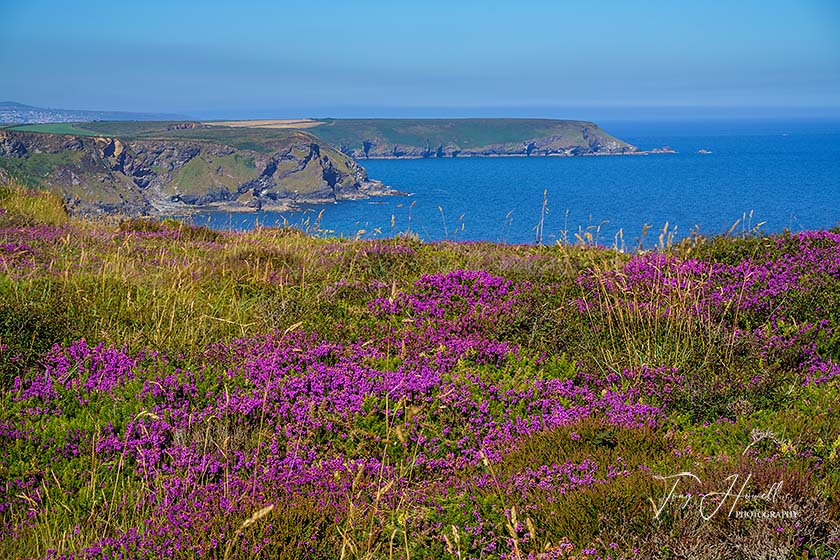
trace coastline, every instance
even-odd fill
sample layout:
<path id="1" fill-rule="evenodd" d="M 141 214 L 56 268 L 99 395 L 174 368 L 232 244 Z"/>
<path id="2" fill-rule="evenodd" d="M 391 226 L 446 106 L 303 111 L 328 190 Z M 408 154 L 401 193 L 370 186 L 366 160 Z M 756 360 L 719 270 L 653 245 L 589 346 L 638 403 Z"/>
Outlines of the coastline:
<path id="1" fill-rule="evenodd" d="M 286 200 L 273 201 L 269 203 L 262 202 L 257 206 L 251 206 L 231 201 L 221 201 L 199 206 L 171 203 L 155 208 L 155 211 L 144 215 L 148 217 L 184 217 L 207 212 L 218 212 L 242 214 L 261 212 L 300 212 L 303 205 L 321 205 L 336 204 L 341 202 L 391 196 L 411 196 L 411 193 L 404 192 L 391 188 L 377 180 L 369 180 L 363 183 L 364 192 L 354 195 L 343 195 L 339 198 L 321 197 L 308 198 L 304 197 L 290 198 Z"/>
<path id="2" fill-rule="evenodd" d="M 433 160 L 438 159 L 503 158 L 507 157 L 524 158 L 541 158 L 552 157 L 563 158 L 586 157 L 631 156 L 640 156 L 674 154 L 680 153 L 667 146 L 645 150 L 618 152 L 596 152 L 572 154 L 568 153 L 534 153 L 530 154 L 522 153 L 469 153 L 446 156 L 424 155 L 401 155 L 397 156 L 385 155 L 378 155 L 361 158 L 354 158 L 357 162 L 372 160 L 420 160 L 424 159 Z"/>

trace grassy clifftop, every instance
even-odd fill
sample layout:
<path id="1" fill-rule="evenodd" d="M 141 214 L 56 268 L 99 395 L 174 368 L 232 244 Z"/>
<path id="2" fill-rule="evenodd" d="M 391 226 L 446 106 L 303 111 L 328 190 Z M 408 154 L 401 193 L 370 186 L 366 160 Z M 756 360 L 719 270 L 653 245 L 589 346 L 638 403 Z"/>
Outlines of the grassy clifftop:
<path id="1" fill-rule="evenodd" d="M 389 155 L 407 154 L 416 156 L 415 149 L 427 150 L 434 156 L 440 147 L 442 155 L 491 155 L 497 152 L 513 155 L 515 150 L 523 153 L 529 144 L 535 144 L 542 140 L 551 138 L 555 145 L 589 147 L 591 139 L 597 136 L 602 145 L 613 142 L 630 150 L 630 145 L 613 138 L 592 122 L 542 119 L 335 119 L 325 120 L 309 131 L 328 142 L 347 151 L 354 152 L 360 148 L 364 151 L 363 143 L 371 144 L 365 156 L 382 157 Z"/>
<path id="2" fill-rule="evenodd" d="M 105 122 L 68 123 L 28 125 L 15 126 L 10 129 L 19 131 L 95 137 L 99 136 L 116 137 L 129 140 L 191 141 L 221 144 L 239 149 L 270 153 L 296 139 L 311 138 L 308 134 L 292 129 L 260 129 L 217 127 L 212 127 L 193 122 L 171 121 L 109 121 Z"/>
<path id="3" fill-rule="evenodd" d="M 449 157 L 519 155 L 597 155 L 635 153 L 637 148 L 610 135 L 593 122 L 544 119 L 494 119 L 336 119 L 253 121 L 230 121 L 218 123 L 130 122 L 104 122 L 21 126 L 16 130 L 85 135 L 110 135 L 133 139 L 152 139 L 195 140 L 222 143 L 239 148 L 270 151 L 279 143 L 287 141 L 290 136 L 305 131 L 354 158 Z"/>
<path id="4" fill-rule="evenodd" d="M 128 220 L 116 226 L 70 219 L 55 196 L 15 187 L 0 190 L 0 555 L 5 558 L 419 558 L 662 558 L 836 557 L 840 543 L 840 231 L 689 240 L 633 255 L 593 246 L 509 246 L 487 243 L 422 243 L 410 237 L 364 241 L 312 237 L 293 229 L 263 229 L 245 233 L 220 232 L 171 222 Z"/>
<path id="5" fill-rule="evenodd" d="M 334 145 L 350 144 L 360 138 L 381 138 L 395 144 L 422 146 L 427 142 L 436 145 L 454 142 L 465 148 L 479 148 L 494 144 L 515 143 L 548 136 L 563 136 L 572 141 L 583 142 L 582 128 L 598 128 L 594 123 L 578 121 L 563 121 L 544 119 L 478 119 L 331 119 L 322 121 L 312 132 Z"/>

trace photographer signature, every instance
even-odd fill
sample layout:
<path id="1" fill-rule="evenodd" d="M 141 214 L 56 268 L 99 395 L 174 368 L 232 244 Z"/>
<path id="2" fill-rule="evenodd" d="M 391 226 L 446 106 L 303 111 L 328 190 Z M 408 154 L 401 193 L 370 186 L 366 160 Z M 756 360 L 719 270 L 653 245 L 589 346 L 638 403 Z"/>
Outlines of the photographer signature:
<path id="1" fill-rule="evenodd" d="M 658 518 L 669 503 L 682 501 L 679 509 L 685 509 L 692 503 L 697 503 L 700 515 L 707 522 L 720 512 L 727 502 L 732 501 L 728 511 L 728 517 L 732 517 L 739 502 L 743 500 L 758 500 L 773 504 L 781 491 L 782 481 L 775 482 L 764 492 L 760 494 L 744 494 L 747 486 L 752 477 L 751 473 L 744 478 L 740 474 L 734 474 L 724 479 L 723 483 L 728 483 L 728 487 L 724 490 L 699 494 L 677 493 L 677 489 L 681 483 L 693 481 L 702 485 L 701 479 L 692 473 L 685 471 L 673 475 L 663 476 L 657 475 L 653 477 L 659 480 L 673 481 L 669 492 L 658 505 L 650 498 L 655 513 L 654 518 Z M 739 481 L 743 478 L 743 482 L 739 485 Z"/>

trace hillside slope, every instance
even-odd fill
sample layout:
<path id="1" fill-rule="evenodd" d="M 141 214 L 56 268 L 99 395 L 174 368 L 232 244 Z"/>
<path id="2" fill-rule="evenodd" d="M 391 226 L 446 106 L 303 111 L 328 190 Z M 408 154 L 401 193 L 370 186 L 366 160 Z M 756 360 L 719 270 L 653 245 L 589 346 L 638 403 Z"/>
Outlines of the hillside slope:
<path id="1" fill-rule="evenodd" d="M 379 183 L 369 180 L 364 169 L 351 159 L 303 132 L 289 131 L 261 143 L 251 143 L 219 134 L 209 138 L 193 125 L 168 125 L 169 131 L 156 124 L 149 131 L 140 123 L 132 123 L 139 131 L 119 136 L 89 134 L 49 134 L 0 129 L 0 167 L 8 175 L 28 184 L 44 187 L 62 196 L 71 212 L 79 214 L 114 214 L 135 215 L 167 213 L 207 207 L 234 210 L 267 209 L 287 209 L 298 203 L 332 201 L 390 192 Z M 62 125 L 67 133 L 79 130 L 73 125 Z"/>
<path id="2" fill-rule="evenodd" d="M 0 558 L 59 560 L 151 559 L 394 560 L 477 558 L 488 560 L 837 558 L 840 522 L 840 230 L 708 238 L 698 235 L 629 255 L 582 239 L 576 244 L 424 243 L 411 236 L 363 241 L 309 235 L 288 227 L 228 233 L 168 220 L 124 220 L 118 225 L 68 218 L 55 197 L 14 186 L 0 190 Z"/>

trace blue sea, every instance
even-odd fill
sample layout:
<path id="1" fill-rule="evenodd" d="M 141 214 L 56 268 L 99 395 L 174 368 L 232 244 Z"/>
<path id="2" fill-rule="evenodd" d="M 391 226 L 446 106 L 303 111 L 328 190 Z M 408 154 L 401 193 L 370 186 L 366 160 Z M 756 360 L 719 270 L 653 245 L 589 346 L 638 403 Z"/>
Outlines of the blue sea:
<path id="1" fill-rule="evenodd" d="M 636 246 L 646 230 L 646 245 L 653 245 L 666 227 L 675 240 L 695 232 L 708 235 L 726 232 L 801 230 L 840 227 L 840 121 L 759 121 L 709 120 L 692 122 L 601 122 L 603 129 L 644 149 L 671 146 L 678 154 L 569 158 L 533 157 L 361 161 L 371 177 L 410 195 L 305 207 L 297 212 L 203 213 L 193 216 L 193 222 L 219 228 L 248 229 L 260 225 L 296 225 L 325 234 L 367 238 L 413 233 L 426 240 L 456 240 L 525 243 L 585 240 L 606 245 Z"/>

